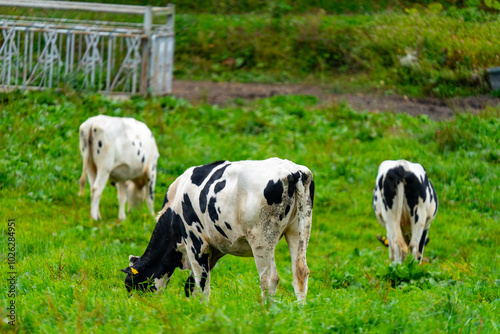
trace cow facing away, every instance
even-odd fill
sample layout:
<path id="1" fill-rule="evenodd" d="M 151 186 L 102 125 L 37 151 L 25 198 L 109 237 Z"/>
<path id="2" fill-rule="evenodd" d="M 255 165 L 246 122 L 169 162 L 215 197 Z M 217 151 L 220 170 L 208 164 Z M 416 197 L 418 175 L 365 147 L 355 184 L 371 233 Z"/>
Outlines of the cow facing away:
<path id="1" fill-rule="evenodd" d="M 227 254 L 245 257 L 253 257 L 260 277 L 262 297 L 275 294 L 279 280 L 274 258 L 275 246 L 284 235 L 291 255 L 294 291 L 299 301 L 306 298 L 309 272 L 306 261 L 306 252 L 310 234 L 313 206 L 314 186 L 313 175 L 309 169 L 286 160 L 272 158 L 264 161 L 241 161 L 237 162 L 221 161 L 206 165 L 190 168 L 174 181 L 168 189 L 150 241 L 142 257 L 129 256 L 129 267 L 123 270 L 127 275 L 125 282 L 127 289 L 153 290 L 166 286 L 176 268 L 192 271 L 185 285 L 186 296 L 202 291 L 207 300 L 210 294 L 210 272 L 220 258 Z"/>
<path id="2" fill-rule="evenodd" d="M 430 225 L 437 213 L 438 201 L 435 190 L 427 176 L 425 169 L 422 165 L 404 160 L 385 161 L 380 165 L 373 195 L 373 208 L 376 216 L 381 225 L 385 227 L 387 232 L 387 240 L 382 240 L 389 248 L 389 257 L 391 261 L 402 262 L 410 251 L 414 258 L 421 262 L 425 246 L 428 242 L 428 232 Z"/>
<path id="3" fill-rule="evenodd" d="M 140 206 L 145 199 L 149 210 L 154 217 L 154 191 L 156 180 L 156 166 L 159 155 L 156 143 L 152 133 L 145 124 L 132 118 L 123 118 L 100 115 L 90 118 L 81 125 L 79 131 L 80 150 L 83 160 L 83 169 L 80 181 L 80 195 L 83 195 L 87 173 L 91 190 L 91 217 L 95 220 L 101 219 L 99 208 L 100 198 L 108 179 L 115 183 L 118 192 L 119 210 L 118 218 L 122 220 L 126 218 L 125 205 L 129 199 L 129 206 Z"/>

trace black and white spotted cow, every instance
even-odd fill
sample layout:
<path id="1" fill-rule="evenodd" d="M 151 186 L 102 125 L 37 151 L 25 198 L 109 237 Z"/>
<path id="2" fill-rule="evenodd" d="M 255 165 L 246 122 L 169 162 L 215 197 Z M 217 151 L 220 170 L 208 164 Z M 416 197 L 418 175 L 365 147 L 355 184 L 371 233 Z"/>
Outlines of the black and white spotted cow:
<path id="1" fill-rule="evenodd" d="M 380 165 L 373 195 L 373 209 L 378 220 L 387 230 L 387 240 L 383 240 L 389 248 L 389 257 L 391 261 L 402 262 L 410 251 L 417 260 L 421 261 L 425 246 L 428 242 L 428 232 L 430 225 L 437 213 L 438 201 L 435 190 L 427 176 L 425 169 L 422 165 L 404 160 L 385 161 Z"/>
<path id="2" fill-rule="evenodd" d="M 152 133 L 145 124 L 132 118 L 123 118 L 100 115 L 90 118 L 81 125 L 79 130 L 80 142 L 80 149 L 83 160 L 83 169 L 80 181 L 80 195 L 83 195 L 87 173 L 91 189 L 91 217 L 95 220 L 101 219 L 99 208 L 100 197 L 108 179 L 115 183 L 117 188 L 119 204 L 119 213 L 118 217 L 121 221 L 126 218 L 125 205 L 129 199 L 129 207 L 141 205 L 145 198 L 149 209 L 154 217 L 154 189 L 156 181 L 156 166 L 159 155 L 156 143 Z"/>
<path id="3" fill-rule="evenodd" d="M 313 175 L 309 169 L 286 160 L 272 158 L 264 161 L 241 161 L 237 162 L 221 161 L 206 165 L 190 168 L 174 181 L 168 189 L 150 241 L 144 254 L 140 257 L 130 255 L 128 268 L 121 270 L 128 274 L 125 280 L 126 289 L 154 290 L 166 286 L 176 268 L 192 271 L 184 287 L 187 296 L 201 290 L 207 300 L 210 294 L 210 272 L 220 258 L 227 254 L 245 257 L 254 257 L 260 277 L 262 297 L 275 295 L 279 279 L 274 258 L 275 246 L 284 235 L 291 255 L 294 291 L 299 301 L 306 298 L 309 271 L 306 261 L 306 252 L 310 234 L 313 206 L 314 186 Z"/>

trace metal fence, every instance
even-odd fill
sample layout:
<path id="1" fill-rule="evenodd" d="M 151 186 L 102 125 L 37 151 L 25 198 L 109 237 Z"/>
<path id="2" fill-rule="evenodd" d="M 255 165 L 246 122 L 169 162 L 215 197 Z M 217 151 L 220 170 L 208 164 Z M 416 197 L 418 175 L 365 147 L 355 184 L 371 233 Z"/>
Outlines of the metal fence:
<path id="1" fill-rule="evenodd" d="M 134 23 L 75 20 L 20 16 L 0 16 L 0 88 L 5 90 L 18 88 L 31 89 L 59 88 L 67 84 L 76 89 L 96 90 L 106 94 L 119 93 L 164 95 L 171 92 L 174 46 L 174 7 L 170 5 L 166 7 L 118 5 L 61 1 L 0 0 L 0 6 L 9 6 L 64 10 L 75 10 L 125 14 L 143 15 L 144 19 L 142 24 Z M 166 16 L 165 24 L 153 24 L 154 16 Z"/>

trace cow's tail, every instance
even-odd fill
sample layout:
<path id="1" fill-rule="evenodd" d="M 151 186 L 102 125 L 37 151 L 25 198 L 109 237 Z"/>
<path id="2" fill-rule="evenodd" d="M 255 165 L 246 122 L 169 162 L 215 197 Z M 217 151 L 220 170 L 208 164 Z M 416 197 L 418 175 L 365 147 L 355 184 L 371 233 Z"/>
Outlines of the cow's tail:
<path id="1" fill-rule="evenodd" d="M 307 291 L 307 284 L 309 273 L 306 261 L 306 253 L 310 235 L 312 220 L 312 215 L 314 196 L 314 182 L 312 172 L 308 170 L 301 171 L 299 180 L 295 184 L 295 191 L 297 195 L 297 200 L 298 228 L 299 232 L 298 239 L 298 248 L 297 252 L 298 257 L 295 270 L 297 274 L 296 277 L 298 286 L 302 293 L 300 293 L 299 300 L 306 297 Z"/>
<path id="2" fill-rule="evenodd" d="M 80 150 L 82 157 L 83 161 L 82 174 L 79 180 L 80 189 L 79 194 L 81 196 L 83 195 L 87 177 L 86 177 L 88 170 L 92 168 L 95 169 L 95 166 L 93 162 L 92 149 L 92 125 L 88 126 L 88 130 L 84 123 L 80 128 Z"/>
<path id="3" fill-rule="evenodd" d="M 396 204 L 397 206 L 396 215 L 395 219 L 398 225 L 400 225 L 402 214 L 404 197 L 405 195 L 405 171 L 403 167 L 397 167 L 399 168 L 390 169 L 386 174 L 384 182 L 384 190 L 383 195 L 387 203 L 392 196 L 395 203 L 392 205 Z"/>

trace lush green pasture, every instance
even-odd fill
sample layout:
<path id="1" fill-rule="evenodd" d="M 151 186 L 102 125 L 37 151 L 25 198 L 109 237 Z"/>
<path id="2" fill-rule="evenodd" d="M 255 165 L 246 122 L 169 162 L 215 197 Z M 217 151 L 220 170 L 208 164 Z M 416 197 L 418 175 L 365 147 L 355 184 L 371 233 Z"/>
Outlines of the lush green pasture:
<path id="1" fill-rule="evenodd" d="M 357 112 L 344 105 L 319 105 L 313 97 L 277 97 L 249 103 L 238 101 L 226 108 L 206 105 L 192 106 L 185 101 L 168 98 L 145 100 L 112 101 L 96 95 L 82 96 L 69 93 L 14 93 L 0 95 L 0 234 L 1 285 L 0 332 L 12 330 L 4 321 L 9 300 L 6 293 L 8 218 L 16 218 L 17 329 L 23 332 L 187 332 L 254 333 L 325 332 L 468 332 L 495 333 L 500 330 L 500 228 L 500 112 L 492 109 L 477 116 L 459 115 L 452 121 L 436 123 L 425 117 Z M 308 166 L 315 174 L 316 192 L 312 231 L 308 252 L 308 262 L 311 272 L 307 305 L 298 305 L 293 294 L 290 260 L 285 241 L 279 244 L 276 259 L 281 280 L 275 302 L 261 305 L 258 274 L 251 258 L 224 257 L 213 271 L 211 300 L 205 303 L 184 297 L 183 286 L 188 273 L 177 271 L 165 292 L 128 297 L 120 270 L 128 265 L 128 254 L 142 255 L 156 222 L 145 210 L 132 212 L 123 223 L 117 221 L 118 205 L 115 187 L 107 186 L 101 201 L 102 222 L 91 221 L 88 184 L 84 198 L 77 196 L 81 162 L 78 146 L 78 126 L 89 117 L 100 113 L 134 117 L 148 124 L 155 136 L 161 154 L 155 200 L 157 212 L 168 185 L 188 167 L 218 160 L 262 159 L 277 156 Z M 389 265 L 387 250 L 376 240 L 376 234 L 385 232 L 373 216 L 371 198 L 378 166 L 384 160 L 402 158 L 423 163 L 434 185 L 440 202 L 439 211 L 430 231 L 430 242 L 425 252 L 426 261 L 419 266 L 410 261 L 399 267 Z"/>

